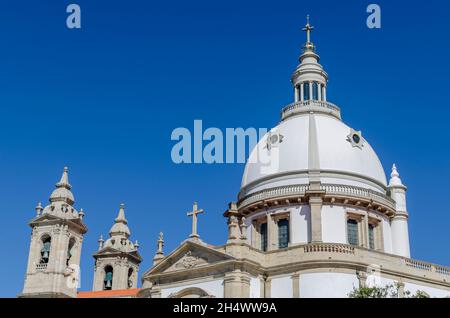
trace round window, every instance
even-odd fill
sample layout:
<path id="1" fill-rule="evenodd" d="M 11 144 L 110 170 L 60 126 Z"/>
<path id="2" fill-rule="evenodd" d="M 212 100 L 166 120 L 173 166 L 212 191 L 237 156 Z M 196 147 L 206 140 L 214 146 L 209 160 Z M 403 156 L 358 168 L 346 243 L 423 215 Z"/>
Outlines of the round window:
<path id="1" fill-rule="evenodd" d="M 357 134 L 353 134 L 352 138 L 355 143 L 358 144 L 360 141 L 360 136 Z"/>
<path id="2" fill-rule="evenodd" d="M 274 144 L 278 141 L 278 135 L 272 135 L 270 138 L 271 143 Z"/>

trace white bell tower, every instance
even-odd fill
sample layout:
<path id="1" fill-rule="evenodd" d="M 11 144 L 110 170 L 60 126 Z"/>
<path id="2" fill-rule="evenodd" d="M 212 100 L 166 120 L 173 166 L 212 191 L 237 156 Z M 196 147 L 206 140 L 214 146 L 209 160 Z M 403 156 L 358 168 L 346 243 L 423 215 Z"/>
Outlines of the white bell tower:
<path id="1" fill-rule="evenodd" d="M 127 224 L 128 222 L 125 216 L 125 206 L 121 203 L 118 215 L 114 223 L 109 232 L 110 238 L 105 241 L 100 236 L 99 243 L 99 250 L 93 256 L 95 260 L 95 267 L 93 291 L 110 290 L 120 290 L 133 288 L 137 288 L 139 265 L 142 259 L 138 251 L 139 246 L 138 242 L 132 243 L 129 239 L 131 233 Z"/>
<path id="2" fill-rule="evenodd" d="M 32 229 L 31 239 L 28 262 L 23 292 L 18 297 L 76 297 L 79 283 L 79 268 L 83 235 L 88 231 L 83 221 L 84 212 L 81 208 L 78 213 L 73 206 L 75 202 L 68 179 L 68 168 L 65 166 L 60 182 L 56 183 L 56 188 L 50 196 L 50 203 L 44 209 L 40 202 L 36 208 L 36 216 L 29 223 Z"/>

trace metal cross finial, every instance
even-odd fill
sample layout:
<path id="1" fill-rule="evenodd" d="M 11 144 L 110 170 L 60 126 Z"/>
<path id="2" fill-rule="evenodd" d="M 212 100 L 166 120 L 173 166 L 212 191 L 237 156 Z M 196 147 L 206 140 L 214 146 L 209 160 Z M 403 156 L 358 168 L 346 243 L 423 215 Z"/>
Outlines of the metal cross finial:
<path id="1" fill-rule="evenodd" d="M 200 209 L 199 211 L 197 202 L 194 202 L 193 206 L 193 210 L 187 213 L 188 216 L 192 216 L 192 232 L 189 237 L 192 238 L 199 238 L 199 236 L 197 232 L 197 215 L 200 214 L 204 213 L 204 210 Z"/>
<path id="2" fill-rule="evenodd" d="M 307 44 L 311 43 L 311 31 L 314 30 L 314 27 L 310 25 L 310 20 L 309 22 L 310 18 L 308 14 L 307 17 L 307 23 L 303 29 L 302 30 L 302 31 L 306 31 L 307 37 Z"/>

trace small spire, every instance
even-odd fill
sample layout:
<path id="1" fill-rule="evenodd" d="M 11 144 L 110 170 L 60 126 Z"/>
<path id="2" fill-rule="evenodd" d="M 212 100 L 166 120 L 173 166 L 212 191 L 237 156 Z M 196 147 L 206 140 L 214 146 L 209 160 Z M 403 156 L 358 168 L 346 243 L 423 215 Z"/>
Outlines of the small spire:
<path id="1" fill-rule="evenodd" d="M 99 245 L 99 250 L 103 248 L 104 242 L 103 235 L 100 235 L 100 237 L 98 241 Z"/>
<path id="2" fill-rule="evenodd" d="M 242 217 L 241 220 L 240 228 L 241 234 L 240 238 L 245 241 L 246 239 L 247 241 L 247 228 L 246 221 L 245 217 Z"/>
<path id="3" fill-rule="evenodd" d="M 71 188 L 71 186 L 69 182 L 68 176 L 68 172 L 69 170 L 67 166 L 65 166 L 63 172 L 63 173 L 60 180 L 56 185 L 57 188 L 61 188 L 62 187 L 66 188 L 70 190 Z"/>
<path id="4" fill-rule="evenodd" d="M 35 209 L 36 211 L 37 216 L 40 216 L 43 209 L 41 202 L 39 202 Z"/>
<path id="5" fill-rule="evenodd" d="M 135 248 L 138 249 L 140 245 L 139 244 L 137 239 L 134 244 Z"/>
<path id="6" fill-rule="evenodd" d="M 389 186 L 403 185 L 399 174 L 397 169 L 396 164 L 393 164 L 391 174 L 391 178 L 389 184 Z"/>
<path id="7" fill-rule="evenodd" d="M 79 218 L 82 220 L 85 215 L 84 211 L 81 207 L 80 210 L 78 214 Z"/>
<path id="8" fill-rule="evenodd" d="M 157 254 L 163 255 L 163 251 L 164 241 L 163 232 L 160 232 L 159 235 L 157 243 Z"/>
<path id="9" fill-rule="evenodd" d="M 159 235 L 157 243 L 157 250 L 155 255 L 153 259 L 153 264 L 154 266 L 160 262 L 164 257 L 163 249 L 164 243 L 163 232 L 160 232 Z"/>
<path id="10" fill-rule="evenodd" d="M 124 208 L 125 210 L 125 205 L 122 203 L 120 206 L 119 212 L 117 217 L 115 218 L 115 222 L 111 228 L 109 232 L 110 236 L 117 235 L 124 235 L 128 238 L 131 234 L 131 233 L 127 225 L 127 220 L 125 217 L 125 213 Z"/>
<path id="11" fill-rule="evenodd" d="M 126 221 L 124 209 L 125 209 L 125 204 L 121 202 L 119 212 L 117 218 L 115 220 L 116 223 L 122 223 L 127 224 L 127 219 Z"/>
<path id="12" fill-rule="evenodd" d="M 64 168 L 61 178 L 59 182 L 55 184 L 56 187 L 50 196 L 50 202 L 63 201 L 70 205 L 73 205 L 75 201 L 74 197 L 71 191 L 71 186 L 69 182 L 68 175 L 68 169 L 69 168 L 65 167 Z"/>
<path id="13" fill-rule="evenodd" d="M 391 177 L 399 177 L 399 175 L 395 162 L 392 167 Z"/>

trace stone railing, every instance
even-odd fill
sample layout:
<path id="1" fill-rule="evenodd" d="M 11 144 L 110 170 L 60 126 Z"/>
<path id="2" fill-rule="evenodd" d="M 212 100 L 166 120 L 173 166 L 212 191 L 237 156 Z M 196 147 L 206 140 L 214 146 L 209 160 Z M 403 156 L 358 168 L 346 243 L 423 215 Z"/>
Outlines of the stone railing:
<path id="1" fill-rule="evenodd" d="M 355 254 L 355 247 L 350 245 L 345 244 L 325 243 L 314 243 L 312 244 L 304 245 L 303 250 L 304 248 L 304 253 L 325 252 L 336 253 L 351 254 Z"/>
<path id="2" fill-rule="evenodd" d="M 39 271 L 45 271 L 47 268 L 48 263 L 47 265 L 47 263 L 43 263 L 41 264 L 36 264 L 36 270 Z"/>
<path id="3" fill-rule="evenodd" d="M 391 208 L 395 210 L 395 201 L 391 198 L 383 194 L 373 190 L 349 185 L 325 184 L 321 185 L 321 189 L 325 191 L 327 195 L 338 195 L 347 196 L 365 199 L 370 201 L 371 200 L 375 201 Z"/>
<path id="4" fill-rule="evenodd" d="M 357 267 L 364 266 L 368 268 L 378 268 L 380 271 L 401 273 L 421 279 L 431 279 L 437 281 L 450 287 L 450 267 L 443 266 L 430 263 L 370 249 L 341 243 L 311 243 L 294 245 L 285 249 L 266 252 L 264 254 L 270 262 L 273 267 L 283 268 L 296 262 L 299 266 L 303 263 L 308 264 L 309 268 L 314 268 L 314 263 L 320 263 L 323 267 L 325 262 L 329 262 L 331 266 L 335 266 L 336 262 L 342 264 L 347 264 L 351 267 Z M 272 256 L 276 253 L 276 257 Z"/>
<path id="5" fill-rule="evenodd" d="M 376 191 L 359 187 L 347 185 L 327 184 L 321 185 L 321 190 L 325 190 L 325 195 L 333 196 L 334 195 L 344 197 L 355 198 L 367 201 L 373 201 L 389 208 L 395 211 L 395 201 L 391 198 L 383 194 Z M 290 185 L 288 186 L 283 186 L 259 191 L 250 194 L 244 197 L 238 202 L 239 208 L 242 208 L 258 202 L 270 199 L 274 200 L 278 198 L 285 198 L 299 196 L 304 196 L 309 189 L 309 185 Z"/>
<path id="6" fill-rule="evenodd" d="M 294 185 L 290 186 L 285 186 L 273 188 L 256 192 L 249 195 L 245 197 L 239 202 L 239 206 L 244 207 L 253 204 L 253 203 L 261 201 L 272 198 L 284 197 L 295 196 L 301 196 L 305 195 L 305 192 L 309 189 L 309 185 Z"/>
<path id="7" fill-rule="evenodd" d="M 450 276 L 450 269 L 449 267 L 445 267 L 437 265 L 432 265 L 432 269 L 434 269 L 434 271 L 441 274 Z"/>
<path id="8" fill-rule="evenodd" d="M 434 272 L 445 275 L 450 275 L 450 268 L 425 262 L 411 259 L 404 259 L 406 266 L 412 267 L 416 269 L 432 272 Z"/>
<path id="9" fill-rule="evenodd" d="M 339 119 L 341 119 L 340 111 L 339 107 L 329 102 L 325 101 L 311 100 L 306 101 L 301 101 L 290 104 L 282 109 L 281 114 L 281 119 L 283 120 L 293 115 L 301 113 L 306 113 L 311 111 L 322 112 L 330 114 Z"/>

